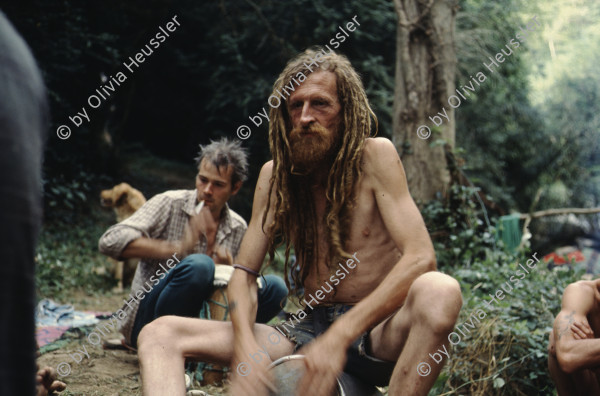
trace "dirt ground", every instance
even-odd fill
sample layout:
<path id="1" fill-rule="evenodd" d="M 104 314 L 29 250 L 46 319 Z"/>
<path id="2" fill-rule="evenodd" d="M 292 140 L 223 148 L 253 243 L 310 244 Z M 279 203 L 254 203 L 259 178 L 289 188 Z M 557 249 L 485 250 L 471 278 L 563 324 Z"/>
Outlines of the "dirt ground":
<path id="1" fill-rule="evenodd" d="M 67 384 L 67 389 L 59 394 L 63 396 L 141 396 L 141 384 L 138 358 L 135 352 L 124 350 L 106 350 L 102 348 L 102 344 L 95 346 L 90 344 L 85 334 L 81 333 L 66 344 L 55 350 L 43 354 L 38 360 L 40 367 L 50 366 L 64 373 L 70 371 L 67 375 L 58 378 Z M 90 296 L 80 292 L 75 292 L 68 301 L 57 301 L 72 304 L 76 310 L 87 311 L 114 312 L 122 306 L 124 299 L 129 296 L 127 292 L 109 294 L 105 296 Z M 226 384 L 222 387 L 208 386 L 191 388 L 204 391 L 207 396 L 229 396 L 227 380 Z M 103 338 L 120 338 L 120 333 L 116 329 Z M 108 327 L 109 320 L 104 320 L 96 327 L 104 323 Z M 89 358 L 83 354 L 77 351 L 82 351 L 88 354 Z M 387 389 L 381 390 L 387 395 Z"/>
<path id="2" fill-rule="evenodd" d="M 67 384 L 67 389 L 59 395 L 63 396 L 79 395 L 84 396 L 112 396 L 121 395 L 132 396 L 141 395 L 141 386 L 138 359 L 134 352 L 123 350 L 104 350 L 101 345 L 94 346 L 89 343 L 86 337 L 82 334 L 80 338 L 72 341 L 58 349 L 44 354 L 38 359 L 40 366 L 50 366 L 56 368 L 60 365 L 61 372 L 66 372 L 70 370 L 70 374 L 59 378 Z M 87 296 L 81 293 L 76 293 L 71 301 L 62 301 L 60 302 L 73 304 L 76 310 L 114 311 L 121 307 L 127 294 L 123 293 L 103 297 Z M 211 396 L 227 395 L 226 388 L 208 387 L 199 388 Z M 89 359 L 83 354 L 77 354 L 77 350 L 85 350 L 89 355 Z M 116 338 L 121 335 L 114 330 L 109 337 Z M 79 365 L 75 362 L 72 356 L 76 359 L 81 358 Z"/>

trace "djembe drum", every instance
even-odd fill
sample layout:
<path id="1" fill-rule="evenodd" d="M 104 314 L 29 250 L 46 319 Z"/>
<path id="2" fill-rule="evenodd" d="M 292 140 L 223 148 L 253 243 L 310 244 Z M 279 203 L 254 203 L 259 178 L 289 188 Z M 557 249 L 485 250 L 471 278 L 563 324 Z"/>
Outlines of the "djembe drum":
<path id="1" fill-rule="evenodd" d="M 220 264 L 216 264 L 215 268 L 214 283 L 213 281 L 214 290 L 211 296 L 203 305 L 199 317 L 203 319 L 227 321 L 230 321 L 229 308 L 226 292 L 228 283 L 234 270 L 232 266 Z M 193 376 L 202 386 L 211 385 L 221 385 L 228 371 L 228 367 L 216 364 L 199 362 L 190 364 L 186 371 L 194 373 Z M 259 289 L 263 287 L 262 281 L 259 277 L 257 281 Z"/>
<path id="2" fill-rule="evenodd" d="M 203 312 L 206 308 L 206 312 L 202 316 L 202 311 L 200 316 L 212 320 L 230 321 L 228 302 L 226 293 L 227 289 L 227 284 L 224 285 L 215 286 L 215 290 L 205 305 Z M 221 385 L 225 376 L 227 371 L 227 367 L 215 364 L 205 363 L 202 369 L 202 379 L 200 382 L 202 386 L 211 385 Z"/>

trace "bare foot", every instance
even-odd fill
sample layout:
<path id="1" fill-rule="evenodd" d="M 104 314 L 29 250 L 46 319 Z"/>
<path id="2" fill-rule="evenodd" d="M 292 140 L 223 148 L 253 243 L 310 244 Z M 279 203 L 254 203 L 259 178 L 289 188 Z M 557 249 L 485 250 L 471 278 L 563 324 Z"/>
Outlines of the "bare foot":
<path id="1" fill-rule="evenodd" d="M 38 371 L 36 375 L 36 396 L 45 396 L 54 394 L 55 391 L 60 392 L 66 389 L 66 383 L 57 380 L 57 375 L 56 370 L 50 367 L 46 367 L 41 369 L 40 370 L 38 365 Z"/>

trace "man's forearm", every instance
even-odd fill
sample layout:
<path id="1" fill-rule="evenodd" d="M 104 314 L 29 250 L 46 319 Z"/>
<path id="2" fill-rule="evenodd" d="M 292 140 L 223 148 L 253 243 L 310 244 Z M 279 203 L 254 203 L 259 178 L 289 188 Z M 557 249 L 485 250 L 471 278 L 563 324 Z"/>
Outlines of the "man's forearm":
<path id="1" fill-rule="evenodd" d="M 227 290 L 231 320 L 233 326 L 236 345 L 241 341 L 247 341 L 249 336 L 253 336 L 253 326 L 255 322 L 258 307 L 257 286 L 255 277 L 237 268 L 234 272 L 230 280 Z"/>
<path id="2" fill-rule="evenodd" d="M 405 301 L 409 288 L 417 277 L 426 272 L 435 270 L 435 261 L 417 257 L 403 256 L 397 264 L 376 289 L 353 308 L 333 323 L 328 332 L 333 332 L 340 341 L 348 346 L 361 334 L 370 329 L 398 310 Z"/>
<path id="3" fill-rule="evenodd" d="M 557 345 L 557 358 L 561 367 L 565 372 L 570 373 L 583 369 L 592 369 L 600 366 L 600 339 L 587 339 L 583 340 L 573 340 L 559 341 Z"/>
<path id="4" fill-rule="evenodd" d="M 141 258 L 162 260 L 173 256 L 174 253 L 182 253 L 177 251 L 179 247 L 177 244 L 171 241 L 154 239 L 145 237 L 141 237 L 128 244 L 121 254 L 121 257 L 126 258 Z"/>

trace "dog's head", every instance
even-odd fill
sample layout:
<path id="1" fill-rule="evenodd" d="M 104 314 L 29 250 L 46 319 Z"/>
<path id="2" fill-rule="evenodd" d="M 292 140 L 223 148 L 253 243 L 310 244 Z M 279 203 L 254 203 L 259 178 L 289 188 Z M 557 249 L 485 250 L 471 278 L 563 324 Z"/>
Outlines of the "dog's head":
<path id="1" fill-rule="evenodd" d="M 123 205 L 126 201 L 128 196 L 128 192 L 132 190 L 132 187 L 126 183 L 122 183 L 115 186 L 111 189 L 101 191 L 100 196 L 101 205 L 106 207 L 110 207 L 114 208 Z"/>

